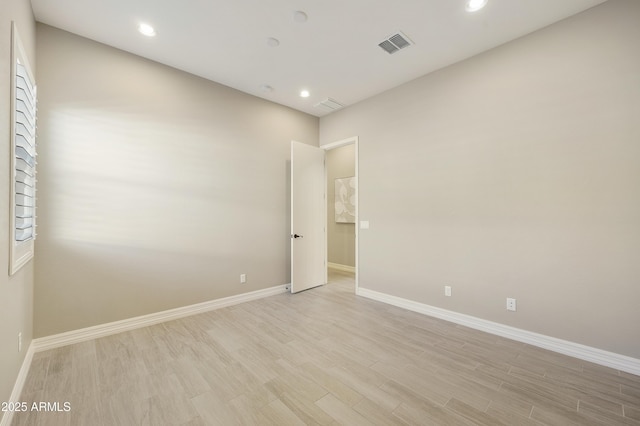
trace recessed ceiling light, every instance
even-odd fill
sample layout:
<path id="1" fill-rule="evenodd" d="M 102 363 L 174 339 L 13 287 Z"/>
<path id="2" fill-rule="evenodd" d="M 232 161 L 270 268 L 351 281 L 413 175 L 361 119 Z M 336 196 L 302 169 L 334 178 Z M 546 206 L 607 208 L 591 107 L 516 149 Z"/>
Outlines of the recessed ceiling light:
<path id="1" fill-rule="evenodd" d="M 300 93 L 300 97 L 306 98 L 310 96 L 310 92 L 307 90 L 302 90 Z"/>
<path id="2" fill-rule="evenodd" d="M 294 21 L 299 23 L 303 23 L 307 22 L 308 18 L 308 16 L 305 12 L 301 11 L 295 11 L 293 15 L 294 19 Z"/>
<path id="3" fill-rule="evenodd" d="M 270 38 L 267 38 L 267 45 L 271 47 L 275 47 L 279 46 L 280 43 L 278 39 L 272 37 L 268 37 Z"/>
<path id="4" fill-rule="evenodd" d="M 138 31 L 142 34 L 149 37 L 152 37 L 156 35 L 155 29 L 150 25 L 145 23 L 140 23 L 138 27 Z"/>
<path id="5" fill-rule="evenodd" d="M 479 10 L 486 6 L 488 0 L 467 0 L 465 9 L 469 12 L 474 12 Z"/>

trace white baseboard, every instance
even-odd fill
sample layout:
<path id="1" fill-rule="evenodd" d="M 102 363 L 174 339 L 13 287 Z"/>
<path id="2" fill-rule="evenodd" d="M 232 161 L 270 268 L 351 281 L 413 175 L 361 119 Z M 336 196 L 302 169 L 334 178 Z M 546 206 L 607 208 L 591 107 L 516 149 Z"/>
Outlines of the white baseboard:
<path id="1" fill-rule="evenodd" d="M 19 402 L 31 365 L 33 359 L 34 349 L 33 342 L 29 347 L 27 351 L 9 399 L 9 400 L 5 402 L 13 403 Z M 0 420 L 0 426 L 9 426 L 13 420 L 14 410 L 7 410 Z"/>
<path id="2" fill-rule="evenodd" d="M 630 357 L 568 341 L 528 331 L 459 313 L 435 307 L 421 303 L 359 287 L 357 291 L 357 295 L 451 322 L 510 339 L 553 351 L 636 375 L 640 375 L 640 359 Z"/>
<path id="3" fill-rule="evenodd" d="M 328 268 L 330 268 L 346 272 L 355 273 L 355 267 L 353 266 L 344 265 L 330 262 L 327 263 Z"/>
<path id="4" fill-rule="evenodd" d="M 214 300 L 146 315 L 99 325 L 40 338 L 34 339 L 32 345 L 34 352 L 39 352 L 81 342 L 111 335 L 185 317 L 267 297 L 288 291 L 290 284 L 286 284 L 273 287 Z"/>

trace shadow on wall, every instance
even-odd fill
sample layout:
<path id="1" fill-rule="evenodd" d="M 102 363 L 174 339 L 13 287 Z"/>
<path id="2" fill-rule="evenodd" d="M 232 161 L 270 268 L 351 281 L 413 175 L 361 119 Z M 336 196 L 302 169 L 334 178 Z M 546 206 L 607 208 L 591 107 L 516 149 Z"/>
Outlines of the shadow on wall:
<path id="1" fill-rule="evenodd" d="M 121 106 L 99 107 L 65 105 L 48 109 L 45 118 L 48 131 L 41 147 L 40 186 L 39 208 L 41 215 L 38 244 L 38 290 L 36 296 L 36 337 L 72 330 L 287 283 L 289 273 L 284 257 L 288 250 L 288 224 L 282 213 L 287 210 L 281 183 L 286 181 L 281 151 L 249 141 L 246 146 L 218 131 L 215 126 L 204 128 L 172 125 L 170 120 L 134 112 L 129 113 Z M 247 274 L 249 281 L 240 288 L 238 275 Z M 268 186 L 277 179 L 278 187 Z"/>
<path id="2" fill-rule="evenodd" d="M 255 183 L 216 165 L 220 158 L 228 158 L 229 153 L 223 144 L 212 142 L 194 127 L 192 134 L 183 134 L 184 127 L 174 128 L 168 123 L 146 121 L 144 116 L 124 115 L 120 112 L 83 108 L 76 110 L 69 108 L 52 111 L 49 124 L 55 145 L 48 153 L 48 166 L 55 180 L 48 183 L 47 189 L 54 195 L 48 197 L 48 227 L 52 239 L 154 249 L 169 246 L 173 252 L 199 254 L 205 253 L 216 254 L 215 245 L 209 242 L 216 239 L 228 239 L 235 210 L 250 204 L 256 192 L 249 187 Z M 236 191 L 229 191 L 229 185 L 237 185 Z M 261 173 L 258 166 L 255 174 Z"/>

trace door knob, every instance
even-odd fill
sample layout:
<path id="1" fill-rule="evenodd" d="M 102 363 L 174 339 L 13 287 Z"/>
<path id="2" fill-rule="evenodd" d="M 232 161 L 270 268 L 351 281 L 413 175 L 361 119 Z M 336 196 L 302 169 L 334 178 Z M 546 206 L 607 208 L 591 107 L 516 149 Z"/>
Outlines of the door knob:
<path id="1" fill-rule="evenodd" d="M 302 235 L 294 234 L 293 233 L 292 238 L 296 239 L 299 238 L 303 238 L 303 236 Z"/>

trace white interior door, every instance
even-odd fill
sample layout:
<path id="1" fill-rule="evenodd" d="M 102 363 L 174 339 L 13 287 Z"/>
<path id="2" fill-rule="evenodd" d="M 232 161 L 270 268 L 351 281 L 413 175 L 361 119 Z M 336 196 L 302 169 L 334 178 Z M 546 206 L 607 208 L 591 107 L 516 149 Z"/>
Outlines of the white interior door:
<path id="1" fill-rule="evenodd" d="M 325 224 L 326 220 L 325 193 L 326 188 L 324 159 L 326 154 L 323 149 L 292 141 L 291 150 L 291 292 L 295 293 L 321 285 L 326 284 L 326 271 Z"/>

